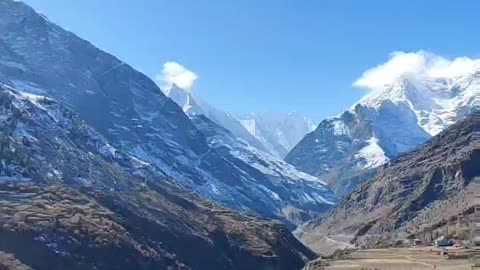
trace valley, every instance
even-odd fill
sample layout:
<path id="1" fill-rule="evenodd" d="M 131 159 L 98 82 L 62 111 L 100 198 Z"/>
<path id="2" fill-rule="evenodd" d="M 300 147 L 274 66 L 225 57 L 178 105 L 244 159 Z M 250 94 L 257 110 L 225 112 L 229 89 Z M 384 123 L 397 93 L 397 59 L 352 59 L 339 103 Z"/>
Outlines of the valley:
<path id="1" fill-rule="evenodd" d="M 472 257 L 477 251 L 474 240 L 480 231 L 480 59 L 465 58 L 449 60 L 425 51 L 409 53 L 395 52 L 387 62 L 365 72 L 353 85 L 369 88 L 366 95 L 336 116 L 325 118 L 318 123 L 296 112 L 227 112 L 203 99 L 191 88 L 198 75 L 175 62 L 166 62 L 161 73 L 154 75 L 142 71 L 57 24 L 23 1 L 0 0 L 0 270 L 131 270 L 231 270 L 262 270 L 471 269 Z M 240 101 L 226 92 L 218 100 L 233 106 Z M 287 94 L 289 100 L 311 98 L 295 92 L 278 93 L 278 97 Z M 328 100 L 315 100 L 315 111 L 330 105 Z M 264 96 L 275 102 L 277 88 Z M 370 81 L 380 71 L 380 83 Z M 390 68 L 400 60 L 403 69 Z M 127 47 L 137 45 L 130 39 Z"/>

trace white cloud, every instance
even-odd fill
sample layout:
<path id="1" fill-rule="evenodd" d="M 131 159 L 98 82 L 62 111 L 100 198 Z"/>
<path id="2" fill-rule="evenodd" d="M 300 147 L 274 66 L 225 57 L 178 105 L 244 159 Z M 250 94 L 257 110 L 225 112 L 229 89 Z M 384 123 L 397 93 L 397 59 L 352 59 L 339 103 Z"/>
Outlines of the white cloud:
<path id="1" fill-rule="evenodd" d="M 369 69 L 362 74 L 362 76 L 353 83 L 354 86 L 372 89 L 377 89 L 392 82 L 400 77 L 427 78 L 452 78 L 456 76 L 470 72 L 476 67 L 480 67 L 480 60 L 472 59 L 465 57 L 460 57 L 452 59 L 448 59 L 438 55 L 424 51 L 412 52 L 397 52 L 391 53 L 389 60 L 385 63 L 373 68 Z"/>
<path id="2" fill-rule="evenodd" d="M 189 70 L 182 65 L 176 62 L 167 62 L 163 64 L 163 68 L 160 74 L 156 75 L 155 80 L 161 84 L 162 89 L 167 90 L 171 88 L 174 84 L 183 89 L 190 91 L 194 83 L 198 78 L 197 74 Z"/>

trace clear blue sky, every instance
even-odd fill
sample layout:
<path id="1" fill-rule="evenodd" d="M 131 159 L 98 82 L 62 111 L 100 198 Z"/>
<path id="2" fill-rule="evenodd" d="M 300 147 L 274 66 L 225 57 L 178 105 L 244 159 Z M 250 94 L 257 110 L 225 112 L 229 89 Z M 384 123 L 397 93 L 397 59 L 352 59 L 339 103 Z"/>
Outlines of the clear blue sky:
<path id="1" fill-rule="evenodd" d="M 199 78 L 193 87 L 195 92 L 213 105 L 230 112 L 237 113 L 259 111 L 297 111 L 316 120 L 337 114 L 360 98 L 365 92 L 352 86 L 353 81 L 367 69 L 385 62 L 392 51 L 415 51 L 424 49 L 446 57 L 463 56 L 478 57 L 480 52 L 479 1 L 416 0 L 386 1 L 255 0 L 26 0 L 26 2 L 58 24 L 72 31 L 103 49 L 115 55 L 153 78 L 167 61 L 176 61 L 198 74 Z"/>

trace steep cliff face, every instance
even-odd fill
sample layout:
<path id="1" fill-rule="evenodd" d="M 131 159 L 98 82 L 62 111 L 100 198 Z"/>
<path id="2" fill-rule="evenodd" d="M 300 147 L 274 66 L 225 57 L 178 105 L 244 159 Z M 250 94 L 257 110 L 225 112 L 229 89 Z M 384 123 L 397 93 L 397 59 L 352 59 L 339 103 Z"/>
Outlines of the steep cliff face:
<path id="1" fill-rule="evenodd" d="M 53 99 L 20 92 L 5 86 L 0 85 L 0 157 L 0 250 L 15 257 L 9 261 L 35 269 L 244 269 L 298 269 L 314 254 L 301 244 L 279 223 L 238 214 L 209 202 L 174 185 L 169 177 L 154 166 L 110 145 L 106 139 L 91 128 L 75 113 Z"/>
<path id="2" fill-rule="evenodd" d="M 346 194 L 371 175 L 375 169 L 402 154 L 411 151 L 455 122 L 473 111 L 475 98 L 480 96 L 480 64 L 476 63 L 472 68 L 460 76 L 441 78 L 424 77 L 420 78 L 401 77 L 379 89 L 375 89 L 363 99 L 339 116 L 322 121 L 315 131 L 309 134 L 286 156 L 285 160 L 301 170 L 327 181 L 339 195 Z"/>
<path id="3" fill-rule="evenodd" d="M 480 115 L 475 113 L 437 135 L 413 152 L 404 155 L 385 165 L 371 178 L 342 199 L 335 210 L 321 219 L 308 223 L 297 231 L 298 236 L 307 244 L 321 252 L 326 244 L 325 239 L 339 239 L 343 236 L 343 241 L 365 246 L 386 245 L 397 239 L 404 239 L 415 236 L 427 230 L 444 225 L 447 220 L 456 219 L 459 214 L 467 213 L 472 206 L 471 201 L 474 178 L 480 177 Z"/>

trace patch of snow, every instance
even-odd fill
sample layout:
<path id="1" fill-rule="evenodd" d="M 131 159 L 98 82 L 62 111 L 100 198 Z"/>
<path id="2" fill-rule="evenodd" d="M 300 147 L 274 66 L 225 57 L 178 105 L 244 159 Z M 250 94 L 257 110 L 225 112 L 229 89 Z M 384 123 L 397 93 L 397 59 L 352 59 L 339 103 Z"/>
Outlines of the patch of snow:
<path id="1" fill-rule="evenodd" d="M 17 80 L 11 80 L 11 82 L 16 90 L 27 92 L 27 93 L 37 95 L 45 95 L 46 93 L 46 91 L 35 84 L 30 82 L 23 81 Z M 34 97 L 36 96 L 31 96 Z"/>
<path id="2" fill-rule="evenodd" d="M 315 128 L 314 124 L 308 119 L 295 112 L 283 113 L 253 113 L 239 116 L 240 122 L 250 134 L 257 138 L 269 152 L 283 158 L 303 137 L 314 130 Z"/>
<path id="3" fill-rule="evenodd" d="M 251 135 L 255 136 L 257 135 L 256 131 L 256 127 L 255 120 L 253 119 L 247 119 L 243 120 L 240 120 L 240 122 Z"/>
<path id="4" fill-rule="evenodd" d="M 108 143 L 103 144 L 98 150 L 103 156 L 110 157 L 115 157 L 116 152 L 117 150 Z"/>
<path id="5" fill-rule="evenodd" d="M 20 122 L 18 122 L 16 128 L 14 132 L 14 136 L 17 138 L 26 138 L 33 141 L 38 141 L 37 139 L 28 132 L 24 123 Z"/>
<path id="6" fill-rule="evenodd" d="M 363 164 L 362 168 L 366 169 L 369 168 L 373 168 L 384 164 L 390 160 L 386 156 L 383 150 L 378 144 L 378 139 L 374 137 L 373 137 L 367 141 L 368 145 L 362 148 L 355 156 L 357 158 L 361 158 L 363 159 L 365 163 Z"/>
<path id="7" fill-rule="evenodd" d="M 85 178 L 81 177 L 75 177 L 74 180 L 75 181 L 79 184 L 85 186 L 90 185 L 91 183 L 91 181 Z"/>
<path id="8" fill-rule="evenodd" d="M 341 120 L 334 120 L 332 124 L 333 124 L 333 134 L 336 136 L 340 136 L 345 135 L 349 136 L 350 134 L 349 130 L 345 123 Z"/>
<path id="9" fill-rule="evenodd" d="M 150 163 L 144 161 L 134 156 L 130 155 L 128 156 L 134 160 L 134 161 L 140 165 L 145 167 L 150 165 Z"/>
<path id="10" fill-rule="evenodd" d="M 122 125 L 116 124 L 114 124 L 115 127 L 128 131 L 130 131 L 130 129 Z"/>

